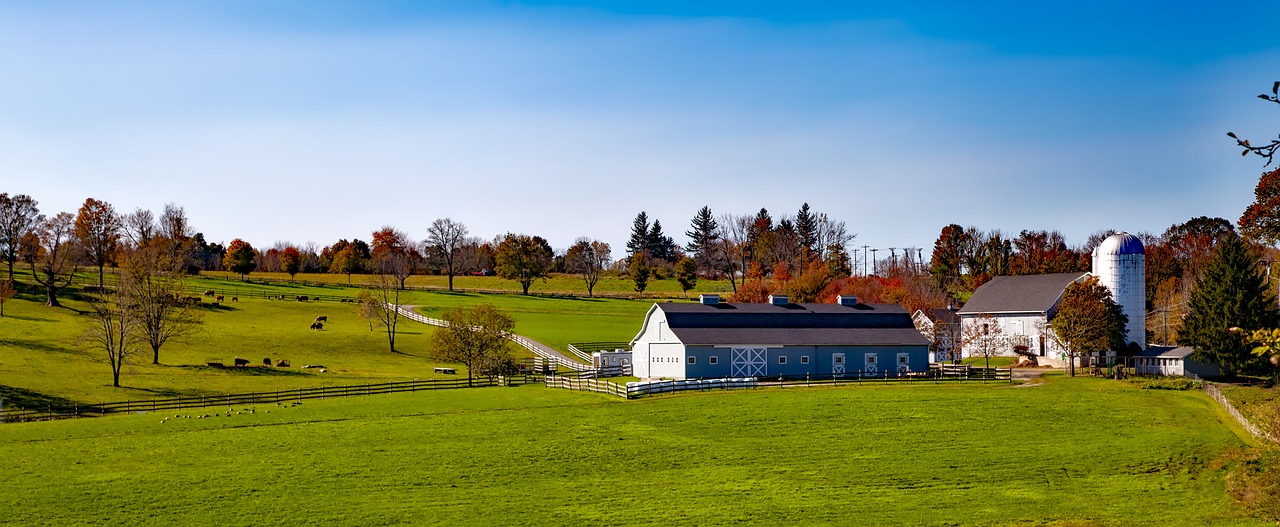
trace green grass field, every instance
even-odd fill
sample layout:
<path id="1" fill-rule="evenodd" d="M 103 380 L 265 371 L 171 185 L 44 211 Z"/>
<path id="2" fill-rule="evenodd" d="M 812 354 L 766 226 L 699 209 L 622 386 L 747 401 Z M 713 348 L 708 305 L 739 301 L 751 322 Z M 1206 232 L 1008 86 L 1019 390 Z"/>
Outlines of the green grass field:
<path id="1" fill-rule="evenodd" d="M 78 402 L 83 404 L 162 397 L 235 393 L 438 377 L 432 368 L 444 365 L 430 359 L 430 327 L 402 318 L 398 329 L 397 354 L 389 351 L 384 330 L 376 326 L 372 332 L 353 304 L 336 302 L 337 298 L 355 297 L 357 289 L 343 286 L 313 286 L 246 283 L 236 280 L 192 279 L 197 290 L 212 289 L 228 297 L 218 308 L 205 298 L 199 333 L 168 344 L 161 350 L 161 365 L 152 365 L 148 350 L 122 373 L 122 388 L 112 388 L 110 369 L 99 351 L 88 349 L 81 339 L 90 322 L 78 313 L 86 308 L 73 289 L 61 296 L 66 307 L 60 309 L 44 307 L 42 294 L 23 293 L 5 304 L 5 317 L 0 318 L 0 393 L 7 405 L 42 406 L 44 402 Z M 633 337 L 651 301 L 612 299 L 556 298 L 408 290 L 402 302 L 419 306 L 426 315 L 438 315 L 451 307 L 493 303 L 516 318 L 516 332 L 563 350 L 572 341 L 625 341 Z M 213 369 L 204 365 L 211 360 L 231 364 L 234 357 L 244 357 L 261 366 L 263 358 L 290 360 L 291 369 Z M 309 324 L 320 314 L 330 319 L 323 331 L 310 331 Z M 296 295 L 323 296 L 327 301 L 302 303 L 292 300 Z M 328 373 L 299 369 L 308 364 L 325 365 Z M 517 346 L 511 346 L 515 356 L 532 356 Z M 291 300 L 265 300 L 280 293 Z M 231 303 L 232 294 L 241 298 Z"/>
<path id="2" fill-rule="evenodd" d="M 6 522 L 15 524 L 208 525 L 379 525 L 400 524 L 543 525 L 1265 525 L 1241 514 L 1223 488 L 1231 466 L 1214 462 L 1244 445 L 1217 407 L 1200 391 L 1145 390 L 1102 379 L 1053 377 L 1038 387 L 927 384 L 753 390 L 658 397 L 632 401 L 532 386 L 459 390 L 308 402 L 298 407 L 258 407 L 255 413 L 203 419 L 169 419 L 153 414 L 0 426 L 0 459 L 6 460 L 0 504 Z"/>

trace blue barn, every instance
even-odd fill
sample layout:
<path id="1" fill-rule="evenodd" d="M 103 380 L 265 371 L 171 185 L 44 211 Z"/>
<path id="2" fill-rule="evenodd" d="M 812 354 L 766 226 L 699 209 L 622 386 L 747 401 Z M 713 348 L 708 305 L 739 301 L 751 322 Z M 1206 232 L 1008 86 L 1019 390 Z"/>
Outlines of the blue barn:
<path id="1" fill-rule="evenodd" d="M 674 379 L 744 377 L 828 378 L 845 375 L 894 375 L 928 370 L 928 342 L 915 327 L 909 314 L 897 304 L 861 304 L 855 298 L 841 297 L 837 304 L 792 304 L 782 295 L 771 296 L 768 304 L 720 303 L 717 295 L 702 295 L 700 303 L 662 303 L 653 305 L 646 314 L 641 330 L 632 341 L 632 362 L 634 375 L 643 378 L 670 378 Z"/>

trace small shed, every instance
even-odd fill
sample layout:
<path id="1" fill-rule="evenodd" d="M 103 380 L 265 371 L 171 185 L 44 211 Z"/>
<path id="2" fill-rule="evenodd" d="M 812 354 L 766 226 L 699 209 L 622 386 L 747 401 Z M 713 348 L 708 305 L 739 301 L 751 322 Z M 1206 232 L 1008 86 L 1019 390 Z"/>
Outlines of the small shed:
<path id="1" fill-rule="evenodd" d="M 722 303 L 713 295 L 703 295 L 698 303 L 655 303 L 646 314 L 640 330 L 632 342 L 633 374 L 644 379 L 662 377 L 675 379 L 745 377 L 828 378 L 850 374 L 893 375 L 927 371 L 929 343 L 914 326 L 910 315 L 899 305 L 859 303 L 856 298 L 842 297 L 837 304 L 792 304 L 783 295 L 773 295 L 766 304 Z"/>
<path id="2" fill-rule="evenodd" d="M 1220 375 L 1221 371 L 1217 364 L 1198 361 L 1192 358 L 1193 348 L 1186 346 L 1179 347 L 1167 346 L 1152 346 L 1133 356 L 1133 369 L 1135 374 L 1144 375 L 1185 376 L 1195 375 L 1201 377 L 1211 377 Z"/>

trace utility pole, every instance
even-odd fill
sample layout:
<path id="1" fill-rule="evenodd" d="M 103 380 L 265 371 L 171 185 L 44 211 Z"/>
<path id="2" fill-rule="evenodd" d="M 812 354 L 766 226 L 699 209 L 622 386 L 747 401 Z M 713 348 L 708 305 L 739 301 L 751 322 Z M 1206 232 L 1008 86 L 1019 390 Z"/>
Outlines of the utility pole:
<path id="1" fill-rule="evenodd" d="M 897 265 L 896 260 L 896 253 L 897 247 L 890 247 L 889 249 L 891 252 L 891 269 L 896 269 Z"/>
<path id="2" fill-rule="evenodd" d="M 867 270 L 866 266 L 867 262 L 867 253 L 868 245 L 863 245 L 862 247 L 864 252 L 863 257 L 863 274 L 864 278 L 867 274 Z"/>
<path id="3" fill-rule="evenodd" d="M 869 250 L 871 250 L 872 256 L 872 275 L 878 275 L 878 272 L 876 268 L 877 263 L 876 260 L 876 252 L 880 249 L 873 248 Z"/>

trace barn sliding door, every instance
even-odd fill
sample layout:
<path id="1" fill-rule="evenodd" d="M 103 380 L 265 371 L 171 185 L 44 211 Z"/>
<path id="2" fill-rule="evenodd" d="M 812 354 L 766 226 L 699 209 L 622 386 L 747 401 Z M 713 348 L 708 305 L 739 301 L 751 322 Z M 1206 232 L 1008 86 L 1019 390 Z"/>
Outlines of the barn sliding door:
<path id="1" fill-rule="evenodd" d="M 761 377 L 766 375 L 767 363 L 766 348 L 731 348 L 731 376 L 736 377 Z"/>

